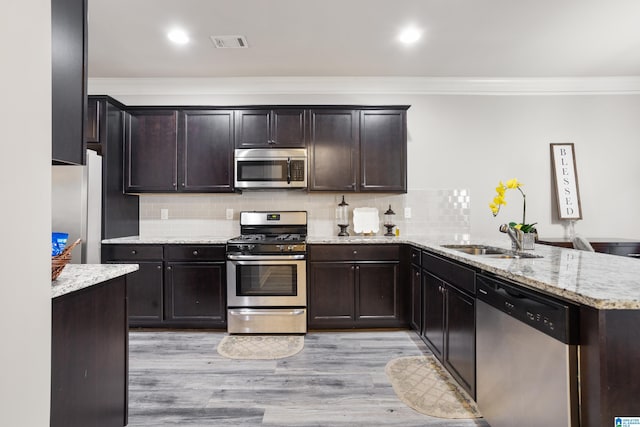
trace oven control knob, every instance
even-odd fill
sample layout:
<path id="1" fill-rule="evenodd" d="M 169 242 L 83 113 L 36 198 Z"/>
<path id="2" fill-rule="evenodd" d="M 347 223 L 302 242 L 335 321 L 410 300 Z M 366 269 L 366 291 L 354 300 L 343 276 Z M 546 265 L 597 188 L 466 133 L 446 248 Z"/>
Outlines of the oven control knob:
<path id="1" fill-rule="evenodd" d="M 289 245 L 287 248 L 287 250 L 291 252 L 292 251 L 294 250 L 294 245 Z"/>
<path id="2" fill-rule="evenodd" d="M 283 245 L 278 245 L 276 246 L 279 251 L 282 252 L 285 250 L 285 246 Z"/>

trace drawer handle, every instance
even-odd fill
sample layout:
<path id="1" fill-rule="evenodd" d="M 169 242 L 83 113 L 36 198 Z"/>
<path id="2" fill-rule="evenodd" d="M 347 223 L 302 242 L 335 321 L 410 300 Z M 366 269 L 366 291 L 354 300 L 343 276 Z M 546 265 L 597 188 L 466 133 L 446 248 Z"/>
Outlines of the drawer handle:
<path id="1" fill-rule="evenodd" d="M 195 250 L 192 252 L 194 256 L 197 256 L 198 255 L 198 251 L 196 250 Z"/>

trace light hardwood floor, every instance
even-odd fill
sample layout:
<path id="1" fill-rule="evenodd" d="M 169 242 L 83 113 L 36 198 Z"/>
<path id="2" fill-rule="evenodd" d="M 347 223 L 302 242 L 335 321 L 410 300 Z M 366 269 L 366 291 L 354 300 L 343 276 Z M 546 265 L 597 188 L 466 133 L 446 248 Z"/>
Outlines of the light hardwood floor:
<path id="1" fill-rule="evenodd" d="M 226 333 L 206 331 L 132 331 L 130 335 L 129 420 L 130 426 L 302 426 L 443 426 L 451 427 L 488 426 L 483 420 L 445 420 L 422 415 L 405 406 L 396 396 L 385 375 L 384 368 L 387 362 L 396 357 L 425 354 L 429 352 L 412 331 L 314 332 L 305 335 L 305 348 L 296 355 L 286 359 L 262 361 L 233 360 L 224 358 L 216 352 L 216 346 Z"/>

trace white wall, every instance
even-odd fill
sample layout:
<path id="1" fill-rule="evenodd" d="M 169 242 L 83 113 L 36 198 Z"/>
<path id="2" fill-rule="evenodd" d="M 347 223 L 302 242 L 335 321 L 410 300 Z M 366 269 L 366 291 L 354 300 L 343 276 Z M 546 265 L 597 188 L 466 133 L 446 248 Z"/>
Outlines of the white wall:
<path id="1" fill-rule="evenodd" d="M 51 117 L 50 0 L 25 0 L 17 2 L 6 2 L 0 15 L 0 49 L 3 66 L 0 82 L 0 126 L 2 133 L 0 144 L 0 181 L 2 185 L 0 264 L 0 333 L 2 344 L 0 352 L 0 424 L 4 426 L 49 426 L 50 379 L 51 292 L 50 287 L 50 211 Z"/>
<path id="2" fill-rule="evenodd" d="M 245 93 L 256 87 L 247 83 L 247 89 L 239 95 L 227 94 L 218 88 L 219 94 L 198 95 L 192 90 L 199 83 L 171 80 L 149 86 L 146 80 L 97 81 L 90 89 L 92 93 L 108 93 L 128 105 L 227 105 L 274 104 L 411 104 L 408 114 L 408 170 L 409 196 L 416 190 L 468 189 L 471 196 L 470 225 L 473 238 L 496 237 L 499 223 L 520 220 L 522 215 L 521 198 L 518 192 L 507 193 L 508 206 L 494 219 L 488 207 L 499 181 L 516 177 L 525 184 L 523 188 L 527 195 L 527 222 L 537 222 L 539 233 L 546 237 L 562 237 L 567 233 L 566 224 L 557 220 L 550 164 L 550 143 L 574 142 L 583 214 L 583 220 L 577 222 L 576 231 L 584 236 L 640 238 L 640 224 L 636 219 L 636 212 L 640 206 L 639 191 L 632 185 L 640 181 L 640 171 L 637 160 L 640 156 L 640 97 L 634 89 L 625 94 L 594 93 L 576 90 L 576 94 L 563 94 L 560 89 L 552 93 L 519 95 L 512 87 L 508 95 L 491 93 L 467 95 L 459 90 L 444 95 L 398 91 L 381 86 L 378 95 L 375 89 L 362 93 L 332 93 L 318 94 L 309 80 L 305 81 L 309 93 L 292 84 L 292 94 L 264 93 L 257 88 L 254 95 Z"/>

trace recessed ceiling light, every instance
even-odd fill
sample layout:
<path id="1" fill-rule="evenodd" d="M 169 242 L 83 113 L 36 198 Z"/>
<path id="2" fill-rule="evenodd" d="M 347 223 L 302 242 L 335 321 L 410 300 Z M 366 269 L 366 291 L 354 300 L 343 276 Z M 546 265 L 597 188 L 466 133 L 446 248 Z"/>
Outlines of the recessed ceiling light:
<path id="1" fill-rule="evenodd" d="M 414 27 L 409 27 L 399 33 L 398 40 L 405 44 L 412 44 L 416 42 L 420 39 L 422 35 L 422 31 Z"/>
<path id="2" fill-rule="evenodd" d="M 172 29 L 167 35 L 167 36 L 171 42 L 178 44 L 185 44 L 189 42 L 189 37 L 185 31 L 180 29 Z"/>

